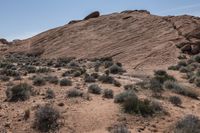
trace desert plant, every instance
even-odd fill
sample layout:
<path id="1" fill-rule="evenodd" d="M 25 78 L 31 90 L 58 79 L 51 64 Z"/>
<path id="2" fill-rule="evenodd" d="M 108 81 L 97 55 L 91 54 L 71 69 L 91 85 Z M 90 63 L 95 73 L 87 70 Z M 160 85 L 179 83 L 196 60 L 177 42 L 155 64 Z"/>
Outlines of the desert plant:
<path id="1" fill-rule="evenodd" d="M 103 92 L 103 97 L 106 98 L 113 98 L 113 90 L 109 89 L 105 89 Z"/>
<path id="2" fill-rule="evenodd" d="M 171 66 L 170 67 L 169 65 L 168 70 L 179 70 L 179 69 L 177 65 L 173 66 L 175 65 Z"/>
<path id="3" fill-rule="evenodd" d="M 5 82 L 10 80 L 10 77 L 5 75 L 0 75 L 0 80 Z"/>
<path id="4" fill-rule="evenodd" d="M 72 85 L 72 81 L 68 79 L 64 78 L 60 80 L 60 86 L 71 86 Z"/>
<path id="5" fill-rule="evenodd" d="M 42 86 L 46 84 L 46 82 L 44 78 L 42 77 L 35 77 L 33 80 L 33 85 L 38 86 Z"/>
<path id="6" fill-rule="evenodd" d="M 104 75 L 99 76 L 98 80 L 102 82 L 103 83 L 112 84 L 114 79 L 113 78 L 113 77 L 103 74 Z"/>
<path id="7" fill-rule="evenodd" d="M 200 77 L 195 77 L 194 82 L 197 87 L 200 87 Z"/>
<path id="8" fill-rule="evenodd" d="M 60 113 L 55 109 L 51 106 L 49 105 L 44 105 L 46 106 L 39 107 L 35 114 L 34 128 L 42 132 L 48 132 L 52 130 L 53 131 L 55 131 L 58 127 L 59 123 L 58 125 L 58 120 L 60 117 Z"/>
<path id="9" fill-rule="evenodd" d="M 182 66 L 179 68 L 179 70 L 181 73 L 185 73 L 189 72 L 189 71 L 188 67 Z"/>
<path id="10" fill-rule="evenodd" d="M 90 83 L 95 82 L 96 81 L 94 77 L 88 74 L 85 74 L 84 79 L 85 82 Z"/>
<path id="11" fill-rule="evenodd" d="M 45 98 L 50 99 L 51 99 L 55 98 L 55 94 L 53 90 L 49 88 L 48 88 L 46 92 L 46 94 Z"/>
<path id="12" fill-rule="evenodd" d="M 161 83 L 158 79 L 154 78 L 153 77 L 150 81 L 150 89 L 151 89 L 153 93 L 153 97 L 154 96 L 158 97 L 161 96 L 161 92 L 163 91 L 163 88 Z"/>
<path id="13" fill-rule="evenodd" d="M 7 100 L 13 102 L 20 101 L 24 101 L 28 99 L 29 99 L 30 95 L 31 95 L 32 87 L 26 83 L 21 83 L 19 84 L 14 86 L 10 88 L 7 88 L 6 92 Z"/>
<path id="14" fill-rule="evenodd" d="M 163 70 L 156 70 L 158 71 L 154 71 L 154 78 L 160 82 L 162 85 L 165 81 L 169 80 L 174 81 L 177 80 L 172 76 L 167 74 L 167 72 Z"/>
<path id="15" fill-rule="evenodd" d="M 90 93 L 97 94 L 101 94 L 101 89 L 97 84 L 93 84 L 89 86 L 88 89 L 89 94 Z"/>
<path id="16" fill-rule="evenodd" d="M 44 67 L 39 67 L 36 72 L 39 73 L 47 73 L 51 71 L 50 68 Z"/>
<path id="17" fill-rule="evenodd" d="M 131 133 L 131 131 L 129 131 L 127 127 L 124 125 L 116 125 L 113 127 L 112 128 L 110 131 L 110 133 Z"/>
<path id="18" fill-rule="evenodd" d="M 199 133 L 200 131 L 200 120 L 197 116 L 191 115 L 186 115 L 185 117 L 177 122 L 175 126 L 174 133 Z"/>
<path id="19" fill-rule="evenodd" d="M 115 74 L 117 74 L 123 72 L 123 69 L 119 66 L 115 64 L 110 67 L 109 68 L 110 73 Z"/>
<path id="20" fill-rule="evenodd" d="M 176 106 L 180 106 L 182 103 L 181 99 L 179 98 L 181 97 L 175 96 L 171 96 L 169 99 L 169 100 L 172 104 Z"/>
<path id="21" fill-rule="evenodd" d="M 67 97 L 70 97 L 68 98 L 73 97 L 82 97 L 83 96 L 83 92 L 79 90 L 74 88 L 75 89 L 68 90 L 67 93 Z"/>
<path id="22" fill-rule="evenodd" d="M 136 97 L 136 95 L 133 90 L 128 90 L 126 91 L 125 91 L 116 95 L 114 99 L 114 102 L 117 103 L 123 103 L 128 96 Z"/>
<path id="23" fill-rule="evenodd" d="M 113 80 L 113 82 L 114 86 L 119 87 L 121 87 L 121 83 L 119 81 L 115 80 Z"/>
<path id="24" fill-rule="evenodd" d="M 54 84 L 58 84 L 59 80 L 57 76 L 47 76 L 45 77 L 44 77 L 46 81 L 48 81 L 50 83 Z"/>

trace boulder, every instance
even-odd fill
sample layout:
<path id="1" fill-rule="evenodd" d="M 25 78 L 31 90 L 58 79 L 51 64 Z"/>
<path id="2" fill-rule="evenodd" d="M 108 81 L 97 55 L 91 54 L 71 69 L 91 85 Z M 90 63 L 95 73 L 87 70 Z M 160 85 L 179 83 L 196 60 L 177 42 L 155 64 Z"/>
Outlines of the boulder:
<path id="1" fill-rule="evenodd" d="M 84 20 L 87 20 L 92 18 L 96 18 L 100 16 L 100 12 L 98 11 L 96 11 L 89 14 L 89 15 L 84 18 Z"/>
<path id="2" fill-rule="evenodd" d="M 80 22 L 82 20 L 72 20 L 67 24 L 74 24 Z"/>
<path id="3" fill-rule="evenodd" d="M 9 43 L 6 39 L 2 38 L 0 39 L 0 43 L 5 44 L 9 44 Z"/>

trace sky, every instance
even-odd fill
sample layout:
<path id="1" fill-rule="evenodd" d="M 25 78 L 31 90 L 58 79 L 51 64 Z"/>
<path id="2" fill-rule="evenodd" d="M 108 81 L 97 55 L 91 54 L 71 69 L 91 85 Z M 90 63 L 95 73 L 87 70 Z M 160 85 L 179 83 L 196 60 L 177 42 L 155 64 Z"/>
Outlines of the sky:
<path id="1" fill-rule="evenodd" d="M 153 14 L 162 16 L 169 15 L 180 15 L 187 14 L 196 16 L 200 16 L 200 0 L 0 0 L 0 38 L 5 38 L 9 40 L 18 39 L 24 39 L 30 37 L 39 33 L 55 27 L 61 26 L 67 23 L 71 20 L 77 19 L 81 19 L 93 11 L 99 10 L 102 14 L 107 14 L 115 12 L 120 12 L 124 10 L 129 10 L 144 9 L 149 11 Z"/>

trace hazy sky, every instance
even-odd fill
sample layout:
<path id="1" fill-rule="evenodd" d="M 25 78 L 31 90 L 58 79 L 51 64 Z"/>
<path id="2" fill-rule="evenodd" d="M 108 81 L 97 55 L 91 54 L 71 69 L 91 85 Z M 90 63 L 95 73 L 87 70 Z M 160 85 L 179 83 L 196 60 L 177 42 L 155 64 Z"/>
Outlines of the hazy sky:
<path id="1" fill-rule="evenodd" d="M 198 16 L 200 16 L 200 0 L 140 0 L 0 0 L 0 38 L 5 38 L 9 40 L 15 39 L 19 38 L 20 39 L 26 38 L 46 30 L 59 26 L 66 24 L 69 21 L 73 19 L 81 19 L 85 17 L 89 13 L 96 10 L 100 11 L 103 14 L 107 14 L 115 12 L 118 12 L 129 9 L 130 10 L 140 9 L 144 9 L 149 10 L 152 14 L 161 15 L 173 15 L 188 14 Z"/>

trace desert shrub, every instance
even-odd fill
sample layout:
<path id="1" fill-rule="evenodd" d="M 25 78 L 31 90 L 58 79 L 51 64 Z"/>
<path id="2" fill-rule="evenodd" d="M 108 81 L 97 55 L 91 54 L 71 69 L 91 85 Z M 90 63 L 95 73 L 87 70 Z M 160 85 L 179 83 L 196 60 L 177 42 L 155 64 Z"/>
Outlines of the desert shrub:
<path id="1" fill-rule="evenodd" d="M 181 97 L 175 96 L 171 96 L 169 99 L 169 100 L 173 105 L 180 106 L 182 103 L 181 99 L 179 98 Z"/>
<path id="2" fill-rule="evenodd" d="M 35 77 L 33 80 L 33 85 L 38 86 L 42 86 L 46 84 L 46 82 L 44 78 L 42 77 Z"/>
<path id="3" fill-rule="evenodd" d="M 115 80 L 113 80 L 113 82 L 114 86 L 119 87 L 121 87 L 121 83 L 119 81 Z"/>
<path id="4" fill-rule="evenodd" d="M 105 61 L 103 64 L 105 68 L 108 68 L 112 66 L 113 64 L 113 62 L 111 61 Z"/>
<path id="5" fill-rule="evenodd" d="M 72 81 L 68 79 L 64 78 L 60 80 L 60 86 L 71 86 L 72 85 Z"/>
<path id="6" fill-rule="evenodd" d="M 131 133 L 131 131 L 129 131 L 127 127 L 124 125 L 116 125 L 113 127 L 112 128 L 110 131 L 110 133 Z"/>
<path id="7" fill-rule="evenodd" d="M 84 79 L 85 82 L 90 83 L 95 82 L 96 81 L 94 77 L 88 74 L 85 74 Z"/>
<path id="8" fill-rule="evenodd" d="M 134 86 L 135 88 L 134 84 L 126 84 L 128 85 L 124 85 L 124 89 L 127 90 L 134 90 Z"/>
<path id="9" fill-rule="evenodd" d="M 60 113 L 55 109 L 49 105 L 44 105 L 46 106 L 43 106 L 39 108 L 38 109 L 35 114 L 34 128 L 42 132 L 48 132 L 52 130 L 53 131 L 55 131 L 58 127 L 59 123 L 58 125 L 58 120 L 60 117 Z"/>
<path id="10" fill-rule="evenodd" d="M 99 76 L 98 80 L 102 82 L 103 83 L 112 84 L 114 79 L 113 78 L 113 77 L 103 74 L 104 75 Z"/>
<path id="11" fill-rule="evenodd" d="M 72 90 L 68 90 L 67 93 L 67 97 L 82 97 L 83 96 L 83 92 L 77 89 L 70 89 Z"/>
<path id="12" fill-rule="evenodd" d="M 15 76 L 13 80 L 22 80 L 22 78 L 19 74 L 18 76 Z"/>
<path id="13" fill-rule="evenodd" d="M 13 76 L 17 76 L 20 75 L 19 72 L 15 71 L 17 70 L 6 69 L 2 69 L 0 72 L 1 75 L 11 76 L 15 77 Z"/>
<path id="14" fill-rule="evenodd" d="M 117 103 L 123 103 L 128 96 L 136 97 L 136 95 L 132 90 L 128 90 L 126 91 L 125 91 L 116 95 L 114 99 L 114 102 Z"/>
<path id="15" fill-rule="evenodd" d="M 19 84 L 14 86 L 10 88 L 7 88 L 6 92 L 7 100 L 13 102 L 20 101 L 24 101 L 28 99 L 29 99 L 30 95 L 31 95 L 32 87 L 29 85 L 25 83 L 21 83 Z"/>
<path id="16" fill-rule="evenodd" d="M 59 58 L 58 57 L 57 62 L 60 66 L 64 66 L 71 62 L 71 61 L 75 59 L 74 57 L 62 57 L 64 58 Z"/>
<path id="17" fill-rule="evenodd" d="M 191 58 L 196 62 L 200 63 L 200 54 L 196 55 Z"/>
<path id="18" fill-rule="evenodd" d="M 0 75 L 0 80 L 5 82 L 10 80 L 10 77 L 5 75 Z"/>
<path id="19" fill-rule="evenodd" d="M 170 80 L 175 81 L 176 79 L 172 76 L 167 74 L 167 72 L 163 70 L 158 70 L 154 72 L 154 78 L 160 82 L 162 85 L 165 81 Z"/>
<path id="20" fill-rule="evenodd" d="M 200 131 L 200 120 L 197 116 L 191 115 L 186 115 L 185 117 L 177 122 L 175 126 L 174 133 L 199 133 Z"/>
<path id="21" fill-rule="evenodd" d="M 179 70 L 179 68 L 176 64 L 175 66 L 170 66 L 169 65 L 168 70 Z"/>
<path id="22" fill-rule="evenodd" d="M 198 87 L 200 87 L 200 77 L 196 77 L 194 80 L 195 85 Z"/>
<path id="23" fill-rule="evenodd" d="M 105 89 L 103 92 L 103 97 L 106 98 L 113 98 L 113 90 L 109 89 Z"/>
<path id="24" fill-rule="evenodd" d="M 187 89 L 183 86 L 180 85 L 176 82 L 171 81 L 167 81 L 164 83 L 164 87 L 167 89 L 169 89 L 178 94 L 179 94 L 190 97 L 196 99 L 198 99 L 198 94 L 197 93 L 192 91 L 192 90 Z"/>
<path id="25" fill-rule="evenodd" d="M 101 94 L 101 90 L 102 90 L 97 84 L 93 84 L 89 86 L 88 89 L 89 94 L 90 93 L 97 94 Z"/>
<path id="26" fill-rule="evenodd" d="M 42 67 L 38 68 L 36 72 L 39 73 L 47 73 L 51 71 L 51 69 L 46 67 Z"/>
<path id="27" fill-rule="evenodd" d="M 115 64 L 110 67 L 109 68 L 109 72 L 113 74 L 117 74 L 123 72 L 123 69 L 119 66 Z"/>
<path id="28" fill-rule="evenodd" d="M 58 84 L 59 80 L 57 76 L 47 76 L 45 77 L 44 77 L 46 81 L 48 81 L 50 83 L 54 84 Z"/>
<path id="29" fill-rule="evenodd" d="M 155 97 L 160 96 L 161 96 L 161 91 L 162 93 L 163 89 L 161 82 L 155 78 L 152 78 L 150 81 L 150 89 L 152 90 L 153 94 L 153 96 L 157 96 Z"/>
<path id="30" fill-rule="evenodd" d="M 182 60 L 180 61 L 179 61 L 177 65 L 179 68 L 183 66 L 186 67 L 187 66 L 187 62 L 183 60 Z"/>
<path id="31" fill-rule="evenodd" d="M 51 99 L 55 98 L 55 94 L 53 90 L 49 88 L 48 88 L 46 92 L 46 94 L 45 98 L 50 99 Z"/>
<path id="32" fill-rule="evenodd" d="M 94 79 L 98 79 L 99 76 L 98 73 L 92 73 L 91 75 Z"/>
<path id="33" fill-rule="evenodd" d="M 66 65 L 70 68 L 74 68 L 79 67 L 79 63 L 75 61 L 71 61 Z"/>
<path id="34" fill-rule="evenodd" d="M 187 59 L 186 55 L 181 54 L 181 55 L 178 56 L 178 59 Z"/>
<path id="35" fill-rule="evenodd" d="M 25 66 L 27 72 L 30 73 L 35 73 L 37 71 L 36 67 L 29 65 L 27 66 Z"/>
<path id="36" fill-rule="evenodd" d="M 185 73 L 189 72 L 189 71 L 188 67 L 181 66 L 179 69 L 179 70 L 181 73 Z"/>

